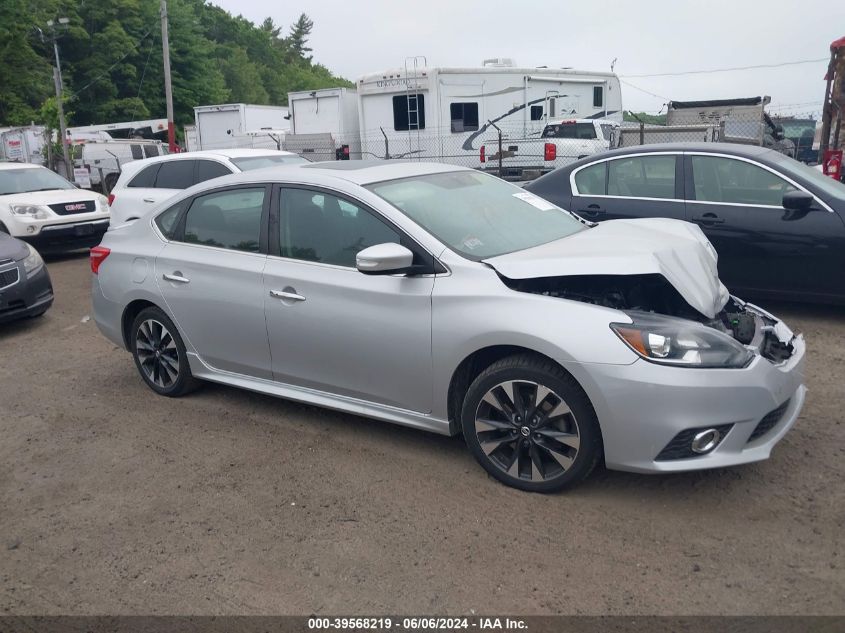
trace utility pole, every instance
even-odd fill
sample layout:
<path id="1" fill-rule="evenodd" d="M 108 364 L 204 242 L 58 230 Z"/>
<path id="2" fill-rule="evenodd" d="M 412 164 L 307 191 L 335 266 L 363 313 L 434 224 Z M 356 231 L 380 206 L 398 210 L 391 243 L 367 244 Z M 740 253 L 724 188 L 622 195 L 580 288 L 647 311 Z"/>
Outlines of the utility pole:
<path id="1" fill-rule="evenodd" d="M 57 41 L 58 36 L 56 32 L 57 24 L 54 20 L 50 20 L 46 23 L 51 32 L 55 56 L 54 79 L 56 94 L 59 123 L 59 134 L 65 168 L 65 175 L 68 180 L 73 181 L 73 167 L 70 161 L 69 152 L 67 144 L 66 122 L 63 107 L 63 90 L 61 70 L 59 51 Z M 58 26 L 65 27 L 69 22 L 69 18 L 58 18 Z"/>
<path id="2" fill-rule="evenodd" d="M 167 6 L 166 0 L 160 0 L 160 9 L 163 55 L 163 59 L 166 103 L 166 111 L 168 123 L 168 141 L 169 151 L 172 153 L 176 151 L 175 130 L 171 78 L 169 48 Z"/>

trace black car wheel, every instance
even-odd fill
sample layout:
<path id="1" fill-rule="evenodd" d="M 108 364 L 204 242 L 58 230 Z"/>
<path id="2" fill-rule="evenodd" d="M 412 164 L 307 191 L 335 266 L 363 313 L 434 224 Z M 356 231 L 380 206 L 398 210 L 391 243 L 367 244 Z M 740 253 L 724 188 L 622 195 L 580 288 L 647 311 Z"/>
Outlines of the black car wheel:
<path id="1" fill-rule="evenodd" d="M 464 436 L 472 453 L 489 474 L 507 485 L 527 491 L 554 492 L 585 479 L 596 465 L 602 454 L 601 434 L 595 412 L 583 390 L 573 378 L 548 359 L 530 355 L 515 355 L 496 362 L 478 376 L 467 391 L 462 408 L 462 423 Z"/>
<path id="2" fill-rule="evenodd" d="M 198 386 L 198 381 L 192 376 L 184 344 L 173 322 L 163 311 L 156 307 L 143 309 L 135 318 L 131 330 L 131 348 L 137 369 L 148 386 L 160 395 L 175 397 L 187 394 Z"/>

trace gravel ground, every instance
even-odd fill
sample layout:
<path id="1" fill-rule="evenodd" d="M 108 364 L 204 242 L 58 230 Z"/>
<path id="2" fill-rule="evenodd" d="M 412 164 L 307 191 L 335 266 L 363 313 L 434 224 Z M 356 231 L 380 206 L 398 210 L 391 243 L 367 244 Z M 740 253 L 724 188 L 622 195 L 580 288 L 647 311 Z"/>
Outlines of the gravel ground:
<path id="1" fill-rule="evenodd" d="M 129 356 L 105 340 L 90 319 L 88 257 L 71 256 L 48 263 L 57 292 L 55 304 L 44 318 L 0 327 L 0 614 L 244 614 L 371 613 L 653 614 L 845 614 L 845 490 L 842 465 L 845 458 L 845 309 L 766 304 L 808 338 L 808 401 L 800 420 L 767 462 L 733 469 L 667 476 L 645 476 L 599 470 L 585 485 L 562 495 L 544 496 L 518 492 L 492 481 L 459 441 L 215 385 L 179 400 L 156 397 L 141 381 Z"/>

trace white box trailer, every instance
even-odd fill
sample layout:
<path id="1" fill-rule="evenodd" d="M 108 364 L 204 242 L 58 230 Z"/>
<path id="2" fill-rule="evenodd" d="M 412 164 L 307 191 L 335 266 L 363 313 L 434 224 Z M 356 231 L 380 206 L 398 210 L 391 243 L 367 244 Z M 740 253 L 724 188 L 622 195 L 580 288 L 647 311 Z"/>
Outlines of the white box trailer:
<path id="1" fill-rule="evenodd" d="M 45 130 L 43 126 L 32 125 L 30 126 L 0 128 L 0 160 L 12 162 L 23 162 L 43 165 L 45 161 L 44 151 L 45 143 Z"/>
<path id="2" fill-rule="evenodd" d="M 357 81 L 359 121 L 363 155 L 370 156 L 432 160 L 467 165 L 478 164 L 480 144 L 498 138 L 497 125 L 505 139 L 538 137 L 549 120 L 564 117 L 576 119 L 608 119 L 622 123 L 622 105 L 620 84 L 616 74 L 604 72 L 588 72 L 564 68 L 519 68 L 509 59 L 486 59 L 480 68 L 457 68 L 427 67 L 424 58 L 409 58 L 405 66 L 367 75 Z"/>
<path id="3" fill-rule="evenodd" d="M 361 144 L 359 124 L 358 96 L 355 89 L 342 87 L 288 93 L 288 102 L 291 115 L 291 127 L 290 134 L 285 140 L 284 149 L 302 154 L 311 160 L 335 160 L 338 150 L 346 151 L 349 157 L 357 159 L 361 158 Z"/>
<path id="4" fill-rule="evenodd" d="M 238 103 L 194 107 L 197 146 L 191 149 L 204 150 L 244 147 L 278 149 L 277 143 L 269 136 L 260 135 L 254 133 L 264 129 L 271 130 L 290 129 L 288 107 L 246 104 Z"/>

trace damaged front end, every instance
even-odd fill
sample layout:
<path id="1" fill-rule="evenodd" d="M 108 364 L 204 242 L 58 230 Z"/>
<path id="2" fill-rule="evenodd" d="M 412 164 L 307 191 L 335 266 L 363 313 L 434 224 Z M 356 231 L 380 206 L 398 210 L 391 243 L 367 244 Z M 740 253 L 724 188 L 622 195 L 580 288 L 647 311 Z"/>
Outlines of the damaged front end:
<path id="1" fill-rule="evenodd" d="M 594 304 L 625 312 L 634 321 L 634 325 L 614 324 L 614 331 L 637 353 L 647 359 L 666 364 L 691 365 L 702 367 L 736 367 L 745 365 L 756 353 L 776 365 L 786 362 L 794 353 L 794 335 L 785 324 L 760 308 L 731 296 L 719 312 L 710 318 L 691 307 L 674 286 L 661 274 L 627 275 L 581 275 L 516 279 L 511 279 L 499 274 L 502 281 L 512 290 Z M 683 321 L 692 322 L 729 336 L 736 344 L 732 349 L 724 349 L 717 360 L 715 350 L 719 344 L 705 330 L 683 329 Z M 670 338 L 664 331 L 670 326 L 683 333 Z M 666 347 L 674 337 L 676 350 Z M 682 348 L 685 341 L 690 347 Z"/>

